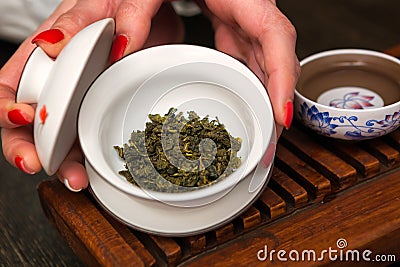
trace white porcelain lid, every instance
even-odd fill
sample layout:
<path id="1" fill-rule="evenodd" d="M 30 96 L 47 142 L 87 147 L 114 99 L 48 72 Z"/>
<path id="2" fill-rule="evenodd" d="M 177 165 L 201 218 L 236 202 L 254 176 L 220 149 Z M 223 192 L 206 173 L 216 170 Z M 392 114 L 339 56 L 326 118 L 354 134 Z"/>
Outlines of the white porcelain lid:
<path id="1" fill-rule="evenodd" d="M 77 136 L 77 117 L 81 102 L 87 90 L 99 74 L 106 68 L 113 39 L 115 25 L 113 19 L 107 18 L 90 25 L 75 35 L 60 53 L 56 60 L 50 59 L 39 46 L 34 50 L 26 64 L 17 91 L 16 101 L 22 103 L 37 104 L 33 130 L 35 146 L 43 168 L 49 176 L 56 172 L 70 150 Z"/>

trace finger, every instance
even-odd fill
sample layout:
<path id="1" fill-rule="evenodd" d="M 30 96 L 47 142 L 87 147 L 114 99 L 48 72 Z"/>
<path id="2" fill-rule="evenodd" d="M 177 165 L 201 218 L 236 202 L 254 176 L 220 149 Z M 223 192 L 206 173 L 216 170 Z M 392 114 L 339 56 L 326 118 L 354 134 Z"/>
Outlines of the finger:
<path id="1" fill-rule="evenodd" d="M 182 19 L 175 12 L 171 4 L 167 3 L 163 3 L 159 9 L 157 13 L 153 18 L 151 24 L 151 28 L 149 34 L 143 47 L 145 48 L 154 46 L 159 45 L 175 43 L 182 43 L 184 40 L 184 25 Z M 128 51 L 129 53 L 133 51 Z"/>
<path id="2" fill-rule="evenodd" d="M 32 44 L 31 41 L 32 38 L 28 38 L 23 42 L 21 44 L 17 50 L 1 69 L 0 72 L 0 84 L 13 89 L 14 91 L 17 89 L 21 74 L 23 70 L 25 63 L 36 45 Z M 38 28 L 32 36 L 34 36 L 45 30 L 49 28 L 59 16 L 71 8 L 75 4 L 76 0 L 63 0 L 50 17 L 44 21 Z"/>
<path id="3" fill-rule="evenodd" d="M 60 166 L 59 170 L 57 171 L 57 175 L 60 181 L 65 184 L 68 189 L 74 192 L 78 192 L 87 187 L 88 185 L 88 177 L 85 169 L 82 163 L 82 153 L 78 142 L 76 142 L 67 156 Z"/>
<path id="4" fill-rule="evenodd" d="M 32 42 L 39 46 L 51 57 L 56 58 L 60 52 L 73 36 L 87 26 L 101 19 L 114 16 L 111 15 L 114 14 L 116 8 L 114 2 L 117 1 L 100 0 L 95 1 L 78 1 L 67 11 L 58 17 L 53 24 L 50 29 L 41 32 L 32 39 Z"/>
<path id="5" fill-rule="evenodd" d="M 34 110 L 30 105 L 22 104 L 15 104 L 15 94 L 25 63 L 32 51 L 36 46 L 31 43 L 29 37 L 21 44 L 17 50 L 1 69 L 0 72 L 0 127 L 5 128 L 14 128 L 17 126 L 25 125 L 31 123 L 34 117 Z M 75 2 L 75 0 L 64 0 L 58 7 L 52 15 L 38 28 L 37 32 L 47 29 L 55 20 L 58 16 L 70 8 Z"/>
<path id="6" fill-rule="evenodd" d="M 221 24 L 220 26 L 215 29 L 215 47 L 220 51 L 230 55 L 249 67 L 258 78 L 264 83 L 265 81 L 264 70 L 261 69 L 259 64 L 254 53 L 252 45 L 247 42 L 239 37 L 235 33 L 231 28 Z"/>
<path id="7" fill-rule="evenodd" d="M 247 65 L 260 80 L 263 84 L 267 84 L 268 82 L 267 77 L 266 77 L 263 69 L 261 69 L 260 65 L 257 60 L 256 57 L 255 53 L 253 52 L 254 53 L 249 53 L 247 57 Z"/>
<path id="8" fill-rule="evenodd" d="M 295 52 L 296 40 L 296 32 L 293 25 L 290 22 L 278 9 L 274 4 L 265 5 L 264 14 L 258 14 L 262 17 L 257 18 L 261 21 L 259 29 L 252 33 L 257 37 L 258 42 L 253 44 L 256 59 L 260 67 L 264 72 L 265 76 L 264 81 L 271 100 L 274 111 L 275 122 L 280 125 L 288 129 L 291 124 L 293 116 L 293 103 L 294 91 L 300 71 L 299 63 Z M 244 29 L 250 32 L 255 29 Z"/>
<path id="9" fill-rule="evenodd" d="M 294 90 L 300 70 L 298 61 L 295 52 L 296 32 L 293 26 L 290 22 L 279 10 L 273 2 L 267 1 L 244 1 L 237 0 L 231 1 L 227 4 L 223 1 L 206 1 L 208 7 L 213 13 L 217 14 L 219 19 L 236 28 L 239 35 L 247 35 L 249 39 L 257 41 L 258 45 L 253 42 L 253 49 L 258 63 L 265 76 L 265 85 L 269 93 L 274 110 L 275 119 L 277 123 L 287 128 L 289 127 L 293 116 L 293 100 Z"/>
<path id="10" fill-rule="evenodd" d="M 275 121 L 280 125 L 288 129 L 291 124 L 293 116 L 293 103 L 294 91 L 300 71 L 299 63 L 297 59 L 295 51 L 296 41 L 296 32 L 293 26 L 290 22 L 278 9 L 274 4 L 265 4 L 262 13 L 254 13 L 252 17 L 259 22 L 258 27 L 250 27 L 250 23 L 241 17 L 235 16 L 240 21 L 244 31 L 257 38 L 258 42 L 253 45 L 256 59 L 265 76 L 264 81 L 271 100 L 274 112 Z"/>
<path id="11" fill-rule="evenodd" d="M 276 131 L 277 137 L 278 139 L 281 135 L 284 129 L 283 128 L 281 125 L 276 125 Z"/>
<path id="12" fill-rule="evenodd" d="M 110 61 L 114 62 L 126 55 L 142 48 L 144 45 L 150 33 L 152 19 L 159 9 L 163 1 L 161 0 L 150 0 L 146 1 L 138 0 L 123 0 L 117 8 L 115 17 L 116 23 L 116 35 L 111 52 Z"/>
<path id="13" fill-rule="evenodd" d="M 2 147 L 5 158 L 10 164 L 29 174 L 33 174 L 39 172 L 41 169 L 41 164 L 37 155 L 35 147 L 33 142 L 32 131 L 30 125 L 25 127 L 21 127 L 14 129 L 10 129 L 2 128 L 1 133 Z"/>
<path id="14" fill-rule="evenodd" d="M 33 121 L 35 111 L 32 106 L 25 104 L 19 104 L 15 103 L 15 91 L 11 88 L 5 85 L 0 85 L 0 127 L 5 128 L 13 128 L 29 124 Z"/>
<path id="15" fill-rule="evenodd" d="M 300 72 L 299 63 L 295 53 L 296 33 L 294 28 L 280 12 L 277 19 L 281 21 L 278 27 L 269 28 L 263 31 L 259 38 L 259 41 L 262 47 L 265 72 L 267 82 L 266 86 L 269 93 L 274 110 L 275 119 L 277 123 L 289 129 L 293 116 L 293 101 L 294 91 Z"/>
<path id="16" fill-rule="evenodd" d="M 238 38 L 234 30 L 230 27 L 222 23 L 216 18 L 213 21 L 214 28 L 215 34 L 215 48 L 220 51 L 230 55 L 235 58 L 244 63 L 247 63 L 246 50 L 249 46 L 244 41 Z"/>

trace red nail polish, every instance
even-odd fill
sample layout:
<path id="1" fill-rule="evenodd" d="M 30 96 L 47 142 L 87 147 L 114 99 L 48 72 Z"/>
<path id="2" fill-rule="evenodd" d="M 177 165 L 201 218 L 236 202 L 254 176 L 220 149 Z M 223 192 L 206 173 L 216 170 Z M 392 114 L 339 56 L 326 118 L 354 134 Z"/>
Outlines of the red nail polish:
<path id="1" fill-rule="evenodd" d="M 34 172 L 27 170 L 24 165 L 23 158 L 20 156 L 16 156 L 14 161 L 16 166 L 22 171 L 28 174 L 34 174 Z"/>
<path id="2" fill-rule="evenodd" d="M 289 129 L 291 125 L 293 117 L 293 103 L 292 101 L 288 101 L 285 106 L 285 118 L 284 125 L 286 129 Z"/>
<path id="3" fill-rule="evenodd" d="M 34 43 L 41 41 L 48 43 L 54 44 L 64 39 L 64 35 L 62 31 L 58 29 L 50 29 L 40 33 L 35 37 L 33 38 L 31 42 Z"/>
<path id="4" fill-rule="evenodd" d="M 111 50 L 110 57 L 110 62 L 111 64 L 122 58 L 124 55 L 124 53 L 128 43 L 128 39 L 126 35 L 118 35 L 114 40 Z"/>
<path id="5" fill-rule="evenodd" d="M 26 119 L 21 111 L 17 109 L 15 109 L 8 112 L 8 118 L 13 124 L 20 125 L 26 125 L 30 123 L 31 122 Z"/>

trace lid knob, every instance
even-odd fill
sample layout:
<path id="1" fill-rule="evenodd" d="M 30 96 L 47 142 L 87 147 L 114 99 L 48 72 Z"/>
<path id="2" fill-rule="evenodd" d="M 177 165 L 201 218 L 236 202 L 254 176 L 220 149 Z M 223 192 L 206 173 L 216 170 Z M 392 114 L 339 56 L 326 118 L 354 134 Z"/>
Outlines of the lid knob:
<path id="1" fill-rule="evenodd" d="M 16 97 L 16 102 L 21 103 L 26 103 L 30 104 L 37 103 L 39 100 L 40 95 L 43 89 L 54 64 L 54 61 L 38 46 L 32 53 L 29 58 L 24 68 L 19 84 Z"/>

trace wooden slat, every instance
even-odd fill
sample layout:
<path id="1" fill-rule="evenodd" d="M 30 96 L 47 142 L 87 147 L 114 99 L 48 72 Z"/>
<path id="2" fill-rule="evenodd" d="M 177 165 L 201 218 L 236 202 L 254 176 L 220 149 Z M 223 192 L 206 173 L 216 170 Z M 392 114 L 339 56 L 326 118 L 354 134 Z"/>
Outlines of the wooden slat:
<path id="1" fill-rule="evenodd" d="M 275 219 L 285 214 L 286 210 L 286 204 L 284 200 L 271 189 L 268 186 L 259 198 L 259 202 L 263 205 L 261 206 L 266 209 L 266 212 L 268 216 L 271 220 Z"/>
<path id="2" fill-rule="evenodd" d="M 400 150 L 400 130 L 397 130 L 393 132 L 386 136 L 386 139 L 390 142 L 392 146 L 398 150 Z"/>
<path id="3" fill-rule="evenodd" d="M 240 215 L 240 221 L 244 231 L 247 231 L 253 228 L 261 223 L 261 215 L 259 210 L 252 206 L 250 208 L 246 210 L 243 214 Z"/>
<path id="4" fill-rule="evenodd" d="M 291 204 L 296 208 L 300 207 L 304 205 L 308 202 L 308 195 L 307 191 L 287 175 L 281 171 L 277 168 L 274 168 L 272 176 L 270 181 L 269 186 L 274 189 L 274 191 L 281 195 L 283 198 L 288 199 Z"/>
<path id="5" fill-rule="evenodd" d="M 330 150 L 337 154 L 343 159 L 357 169 L 357 171 L 365 177 L 370 177 L 373 175 L 378 173 L 380 169 L 380 163 L 378 159 L 360 147 L 359 142 L 356 143 L 352 142 L 348 142 L 344 141 L 342 142 L 335 140 L 327 140 L 326 144 Z"/>
<path id="6" fill-rule="evenodd" d="M 153 235 L 149 235 L 149 236 L 156 246 L 161 254 L 161 256 L 168 264 L 169 265 L 174 266 L 180 261 L 182 254 L 181 248 L 172 238 Z"/>
<path id="7" fill-rule="evenodd" d="M 197 254 L 205 250 L 206 248 L 206 236 L 203 234 L 199 235 L 190 236 L 182 238 L 182 244 L 186 247 L 184 248 L 190 251 L 188 252 L 192 255 Z"/>
<path id="8" fill-rule="evenodd" d="M 153 266 L 156 264 L 156 260 L 153 256 L 133 233 L 131 229 L 127 226 L 116 220 L 110 215 L 103 210 L 99 210 L 103 215 L 120 235 L 124 238 L 125 242 L 133 249 L 142 260 L 144 262 L 145 266 Z"/>
<path id="9" fill-rule="evenodd" d="M 224 225 L 215 230 L 215 239 L 218 244 L 223 243 L 231 239 L 235 236 L 235 231 L 234 224 L 232 223 L 228 223 Z"/>
<path id="10" fill-rule="evenodd" d="M 331 192 L 331 185 L 330 180 L 325 177 L 319 173 L 313 168 L 285 147 L 279 144 L 278 144 L 276 156 L 276 163 L 279 168 L 283 169 L 287 173 L 289 173 L 291 178 L 296 180 L 300 184 L 308 191 L 310 196 L 317 199 L 317 201 L 322 200 L 325 195 Z"/>
<path id="11" fill-rule="evenodd" d="M 374 155 L 381 160 L 384 164 L 389 165 L 389 166 L 395 164 L 399 159 L 400 152 L 390 146 L 381 139 L 374 139 L 367 142 L 363 143 L 363 145 L 370 153 Z"/>
<path id="12" fill-rule="evenodd" d="M 73 193 L 69 191 L 57 180 L 52 180 L 45 183 L 40 184 L 38 188 L 40 199 L 47 216 L 59 226 L 58 229 L 63 236 L 68 237 L 76 237 L 80 242 L 79 246 L 74 246 L 75 252 L 79 255 L 85 255 L 87 250 L 93 257 L 81 258 L 84 263 L 87 259 L 89 265 L 93 264 L 93 258 L 100 264 L 107 266 L 126 266 L 130 265 L 139 266 L 145 266 L 145 264 L 135 251 L 126 242 L 123 238 L 102 215 L 83 193 Z"/>
<path id="13" fill-rule="evenodd" d="M 45 199 L 46 199 L 45 192 L 41 197 L 41 201 L 44 212 L 50 221 L 55 227 L 68 244 L 72 249 L 73 251 L 86 266 L 101 266 L 101 262 L 97 259 L 87 247 L 85 243 L 72 231 L 67 223 L 64 219 L 63 216 L 58 213 L 56 209 L 50 206 Z M 44 186 L 43 182 L 40 186 Z"/>
<path id="14" fill-rule="evenodd" d="M 315 142 L 311 135 L 304 132 L 293 126 L 290 131 L 284 132 L 283 137 L 284 143 L 290 146 L 293 151 L 300 153 L 309 164 L 315 168 L 341 188 L 347 187 L 356 181 L 356 169 L 330 151 L 321 145 Z"/>

